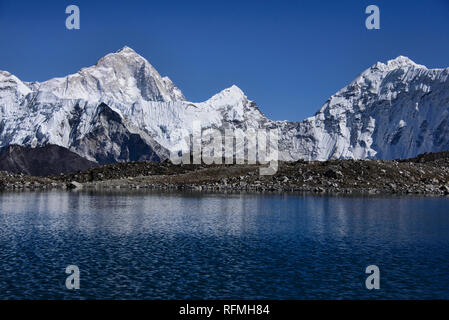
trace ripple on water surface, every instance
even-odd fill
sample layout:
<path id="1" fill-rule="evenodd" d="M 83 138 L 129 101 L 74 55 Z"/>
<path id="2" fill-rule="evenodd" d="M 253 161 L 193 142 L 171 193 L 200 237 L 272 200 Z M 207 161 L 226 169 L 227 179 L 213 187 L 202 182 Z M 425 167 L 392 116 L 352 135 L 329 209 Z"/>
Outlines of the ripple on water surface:
<path id="1" fill-rule="evenodd" d="M 327 197 L 292 195 L 209 194 L 175 193 L 81 193 L 56 192 L 52 193 L 0 193 L 0 299 L 90 299 L 263 299 L 426 298 L 449 299 L 449 200 L 442 198 Z M 75 292 L 65 289 L 65 267 L 72 264 L 79 266 L 81 273 L 81 288 Z M 365 267 L 372 264 L 379 266 L 381 273 L 381 290 L 369 291 L 365 288 Z"/>

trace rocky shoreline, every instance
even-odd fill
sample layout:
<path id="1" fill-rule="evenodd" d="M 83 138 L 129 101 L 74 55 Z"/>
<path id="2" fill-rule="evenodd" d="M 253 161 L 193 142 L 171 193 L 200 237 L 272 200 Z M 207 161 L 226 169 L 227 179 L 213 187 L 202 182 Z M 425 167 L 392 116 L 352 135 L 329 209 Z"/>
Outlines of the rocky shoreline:
<path id="1" fill-rule="evenodd" d="M 131 162 L 108 165 L 76 173 L 46 177 L 34 177 L 22 174 L 14 174 L 0 171 L 0 190 L 7 191 L 81 190 L 184 190 L 226 192 L 303 192 L 321 194 L 379 194 L 402 195 L 407 194 L 445 196 L 449 196 L 449 152 L 425 154 L 412 159 L 387 161 L 371 160 L 335 160 L 323 162 L 307 162 L 303 161 L 279 163 L 279 169 L 274 176 L 259 176 L 259 165 L 174 165 L 168 162 Z"/>

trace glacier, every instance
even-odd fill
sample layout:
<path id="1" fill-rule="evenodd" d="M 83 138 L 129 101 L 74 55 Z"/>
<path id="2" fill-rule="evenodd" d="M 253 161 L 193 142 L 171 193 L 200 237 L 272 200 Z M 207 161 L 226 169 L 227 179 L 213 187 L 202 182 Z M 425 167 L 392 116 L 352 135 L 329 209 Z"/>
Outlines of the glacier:
<path id="1" fill-rule="evenodd" d="M 161 161 L 167 159 L 171 153 L 186 149 L 186 137 L 192 135 L 194 121 L 198 121 L 203 129 L 212 128 L 220 130 L 278 129 L 279 158 L 286 161 L 344 159 L 392 159 L 413 157 L 422 153 L 449 150 L 449 69 L 429 69 L 402 56 L 384 63 L 378 62 L 363 72 L 349 84 L 329 98 L 315 115 L 299 122 L 270 120 L 260 110 L 236 85 L 224 90 L 204 102 L 189 102 L 168 77 L 162 77 L 147 60 L 127 46 L 118 51 L 107 55 L 99 60 L 96 65 L 82 69 L 74 74 L 41 82 L 24 82 L 7 71 L 0 71 L 0 148 L 15 145 L 34 147 L 52 144 L 64 147 L 89 160 L 102 163 L 149 160 Z"/>

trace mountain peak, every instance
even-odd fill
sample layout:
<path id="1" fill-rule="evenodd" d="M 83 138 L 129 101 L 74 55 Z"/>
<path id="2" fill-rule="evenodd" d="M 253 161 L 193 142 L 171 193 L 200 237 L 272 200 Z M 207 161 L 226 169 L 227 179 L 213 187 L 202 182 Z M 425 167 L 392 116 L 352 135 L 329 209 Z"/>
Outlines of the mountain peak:
<path id="1" fill-rule="evenodd" d="M 244 92 L 236 85 L 232 85 L 232 86 L 223 90 L 225 92 L 230 93 L 237 96 L 245 96 Z"/>
<path id="2" fill-rule="evenodd" d="M 245 94 L 243 92 L 238 86 L 234 85 L 232 85 L 232 86 L 223 90 L 212 97 L 208 100 L 221 100 L 226 99 L 224 100 L 240 101 L 247 98 Z"/>
<path id="3" fill-rule="evenodd" d="M 415 64 L 415 62 L 406 56 L 400 55 L 394 59 L 390 59 L 387 63 L 391 62 L 395 62 L 411 64 Z"/>
<path id="4" fill-rule="evenodd" d="M 397 69 L 404 68 L 422 68 L 427 69 L 427 67 L 416 63 L 408 57 L 401 55 L 393 59 L 389 60 L 385 63 L 381 62 L 378 62 L 368 69 L 363 73 L 370 73 L 374 70 L 378 70 L 382 72 L 388 72 L 393 71 Z"/>
<path id="5" fill-rule="evenodd" d="M 418 67 L 425 67 L 417 64 L 409 58 L 401 55 L 396 58 L 388 61 L 387 61 L 386 65 L 390 67 L 405 67 L 409 66 Z"/>
<path id="6" fill-rule="evenodd" d="M 125 45 L 125 46 L 118 50 L 116 53 L 136 53 L 135 50 L 134 50 L 131 48 Z"/>
<path id="7" fill-rule="evenodd" d="M 153 66 L 142 56 L 129 47 L 126 46 L 116 52 L 110 53 L 98 60 L 96 64 L 90 67 L 84 68 L 75 74 L 62 78 L 51 79 L 40 85 L 41 91 L 46 91 L 50 95 L 66 99 L 82 99 L 96 103 L 103 101 L 112 105 L 121 103 L 129 105 L 141 100 L 144 101 L 163 102 L 184 101 L 185 98 L 180 90 L 167 78 L 163 78 Z M 63 87 L 60 83 L 64 83 Z"/>
<path id="8" fill-rule="evenodd" d="M 117 64 L 117 63 L 121 64 L 136 65 L 136 63 L 139 65 L 143 63 L 149 64 L 149 62 L 143 57 L 137 53 L 131 48 L 127 46 L 125 46 L 115 52 L 110 53 L 101 58 L 97 63 L 97 65 L 111 64 Z"/>
<path id="9" fill-rule="evenodd" d="M 391 71 L 400 68 L 423 68 L 427 69 L 427 67 L 416 63 L 408 57 L 400 55 L 394 59 L 388 60 L 386 63 L 378 62 L 372 67 L 385 71 Z"/>

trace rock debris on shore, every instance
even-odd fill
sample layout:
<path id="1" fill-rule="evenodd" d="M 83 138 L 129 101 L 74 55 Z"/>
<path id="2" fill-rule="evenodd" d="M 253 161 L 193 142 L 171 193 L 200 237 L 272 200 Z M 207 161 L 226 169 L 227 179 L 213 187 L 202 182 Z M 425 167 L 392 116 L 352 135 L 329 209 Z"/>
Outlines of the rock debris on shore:
<path id="1" fill-rule="evenodd" d="M 169 162 L 133 162 L 113 164 L 75 173 L 48 177 L 38 177 L 0 172 L 0 190 L 41 190 L 64 189 L 84 190 L 97 189 L 133 189 L 178 190 L 229 191 L 275 192 L 301 192 L 350 194 L 354 193 L 375 194 L 400 194 L 449 195 L 449 152 L 420 155 L 414 159 L 385 161 L 373 160 L 335 160 L 323 162 L 313 161 L 280 162 L 277 174 L 270 176 L 259 176 L 259 165 L 174 165 Z"/>

